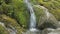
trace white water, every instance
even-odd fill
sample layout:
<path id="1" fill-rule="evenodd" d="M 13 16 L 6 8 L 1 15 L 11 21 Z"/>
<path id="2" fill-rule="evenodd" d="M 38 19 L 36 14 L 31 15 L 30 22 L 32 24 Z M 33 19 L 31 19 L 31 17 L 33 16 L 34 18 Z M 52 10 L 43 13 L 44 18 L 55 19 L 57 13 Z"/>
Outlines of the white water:
<path id="1" fill-rule="evenodd" d="M 30 2 L 28 1 L 30 0 L 24 0 L 24 1 L 28 7 L 28 8 L 30 12 L 30 19 L 29 30 L 28 29 L 26 33 L 22 33 L 25 34 L 39 34 L 40 31 L 36 28 L 36 17 L 32 6 Z"/>
<path id="2" fill-rule="evenodd" d="M 30 19 L 30 23 L 29 30 L 31 31 L 35 31 L 36 29 L 36 17 L 32 6 L 30 2 L 28 1 L 30 0 L 25 0 L 23 1 L 27 4 L 29 11 L 30 9 L 30 16 L 31 14 Z"/>
<path id="3" fill-rule="evenodd" d="M 33 8 L 30 2 L 29 2 L 29 0 L 24 0 L 24 1 L 27 5 L 29 10 L 30 10 L 30 14 L 31 16 L 30 16 L 30 26 L 29 26 L 29 30 L 26 32 L 26 34 L 30 33 L 30 34 L 32 33 L 32 34 L 37 34 L 35 31 L 39 31 L 36 29 L 36 17 Z M 39 4 L 38 6 L 35 7 L 42 8 L 45 13 L 47 22 L 50 17 L 50 21 L 52 19 L 53 22 L 54 22 L 55 25 L 57 24 L 57 21 L 55 18 L 51 13 L 50 14 L 47 8 L 45 8 L 44 6 L 40 6 Z M 55 34 L 55 33 L 49 33 L 49 34 Z M 55 29 L 52 29 L 52 31 Z M 39 32 L 38 34 L 40 34 Z M 48 26 L 48 25 L 47 26 Z M 24 33 L 25 34 L 25 33 Z M 56 34 L 57 34 L 57 33 Z"/>

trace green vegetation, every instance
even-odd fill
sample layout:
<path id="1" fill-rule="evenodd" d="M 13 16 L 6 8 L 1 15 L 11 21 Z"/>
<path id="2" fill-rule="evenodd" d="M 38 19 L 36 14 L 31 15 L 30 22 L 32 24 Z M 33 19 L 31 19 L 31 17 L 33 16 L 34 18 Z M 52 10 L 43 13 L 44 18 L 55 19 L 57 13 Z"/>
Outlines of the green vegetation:
<path id="1" fill-rule="evenodd" d="M 11 28 L 12 30 L 13 26 L 17 31 L 17 34 L 22 34 L 20 33 L 25 32 L 28 27 L 28 26 L 30 19 L 30 13 L 26 5 L 23 0 L 0 0 L 0 22 L 3 22 L 5 24 L 6 28 Z M 33 6 L 35 12 L 37 23 L 39 23 L 40 17 L 41 16 L 44 15 L 43 9 L 36 7 L 33 5 L 38 5 L 38 4 L 43 6 L 47 8 L 51 14 L 52 13 L 56 18 L 56 19 L 60 21 L 60 0 L 31 0 L 31 2 Z M 3 26 L 0 25 L 0 34 L 8 34 L 10 32 L 6 31 L 6 30 Z M 43 15 L 41 15 L 41 14 L 42 14 Z"/>

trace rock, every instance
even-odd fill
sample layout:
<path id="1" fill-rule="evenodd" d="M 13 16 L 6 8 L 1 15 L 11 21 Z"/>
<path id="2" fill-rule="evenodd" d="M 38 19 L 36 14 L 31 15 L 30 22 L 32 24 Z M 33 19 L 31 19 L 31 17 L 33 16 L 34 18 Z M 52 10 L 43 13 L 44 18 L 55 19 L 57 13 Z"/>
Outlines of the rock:
<path id="1" fill-rule="evenodd" d="M 60 34 L 60 28 L 55 29 L 49 28 L 47 28 L 43 30 L 42 33 L 42 34 L 46 34 L 45 33 L 48 34 Z M 46 33 L 46 32 L 47 32 L 48 33 Z"/>
<path id="2" fill-rule="evenodd" d="M 15 30 L 17 34 L 19 34 L 25 31 L 26 30 L 22 28 L 15 19 L 11 18 L 8 16 L 4 15 L 0 15 L 0 22 L 4 23 L 7 29 L 8 28 Z"/>
<path id="3" fill-rule="evenodd" d="M 37 14 L 36 14 L 38 19 L 38 27 L 40 27 L 42 30 L 43 28 L 55 28 L 60 26 L 56 18 L 54 17 L 54 15 L 51 14 L 51 13 L 48 14 L 48 17 L 46 13 L 46 10 L 49 12 L 47 9 L 44 8 L 42 8 L 43 6 L 42 6 L 39 8 L 39 5 L 35 5 L 36 8 L 35 9 Z M 37 10 L 38 9 L 38 11 Z M 40 10 L 40 11 L 39 10 Z M 39 12 L 38 11 L 39 11 Z M 38 13 L 37 12 L 38 12 Z"/>
<path id="4" fill-rule="evenodd" d="M 28 28 L 28 26 L 30 22 L 29 21 L 30 21 L 30 14 L 28 9 L 27 6 L 24 4 L 23 0 L 18 0 L 18 1 L 17 0 L 7 0 L 7 1 L 6 0 L 0 0 L 0 21 L 3 22 L 7 28 L 10 28 L 15 30 L 17 30 L 17 34 L 21 34 L 23 31 L 25 31 L 26 28 Z M 36 23 L 37 23 L 37 27 L 38 27 L 43 30 L 44 28 L 57 28 L 59 25 L 57 20 L 60 20 L 60 4 L 59 3 L 60 3 L 60 0 L 37 0 L 35 1 L 35 0 L 30 0 L 32 3 L 33 4 L 33 8 L 34 8 L 35 14 L 36 15 L 36 20 L 38 21 Z M 46 16 L 45 13 L 42 8 L 39 7 L 37 7 L 37 5 L 36 4 L 39 4 L 47 8 L 49 10 L 50 13 L 54 14 L 49 17 L 48 20 L 46 20 Z M 53 15 L 55 15 L 53 16 Z M 52 16 L 52 18 L 51 17 Z M 55 18 L 55 17 L 57 17 Z M 56 20 L 56 19 L 58 19 Z M 37 2 L 38 1 L 38 2 Z M 35 6 L 36 5 L 36 6 Z M 55 17 L 54 16 L 55 16 Z M 47 22 L 47 23 L 46 23 Z M 43 28 L 43 29 L 42 28 Z M 6 32 L 7 32 L 7 31 Z M 45 31 L 44 32 L 45 32 Z"/>
<path id="5" fill-rule="evenodd" d="M 59 21 L 60 19 L 60 6 L 59 8 L 60 4 L 59 5 L 60 1 L 60 0 L 45 0 L 47 1 L 43 0 L 37 0 L 40 5 L 42 5 L 48 9 L 50 13 L 52 13 Z"/>
<path id="6" fill-rule="evenodd" d="M 0 23 L 0 34 L 9 34 L 9 33 Z"/>

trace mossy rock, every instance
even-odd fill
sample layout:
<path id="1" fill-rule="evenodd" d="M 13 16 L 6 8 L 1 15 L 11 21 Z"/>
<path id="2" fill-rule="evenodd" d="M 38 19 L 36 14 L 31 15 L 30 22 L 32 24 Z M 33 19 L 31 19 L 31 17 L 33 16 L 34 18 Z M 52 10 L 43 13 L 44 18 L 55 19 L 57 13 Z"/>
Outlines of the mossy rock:
<path id="1" fill-rule="evenodd" d="M 60 1 L 60 0 L 45 0 L 47 1 L 43 0 L 38 0 L 38 3 L 43 6 L 47 8 L 50 12 L 51 13 L 58 19 L 56 20 L 60 20 L 60 3 L 59 5 Z"/>
<path id="2" fill-rule="evenodd" d="M 49 16 L 47 18 L 46 13 L 44 9 L 46 8 L 44 8 L 38 7 L 41 5 L 35 5 L 33 6 L 35 11 L 36 16 L 37 20 L 36 18 L 37 22 L 37 27 L 41 28 L 39 29 L 48 28 L 56 28 L 60 26 L 58 20 L 57 21 L 53 14 L 49 13 Z M 49 11 L 49 10 L 48 9 L 48 11 Z"/>
<path id="3" fill-rule="evenodd" d="M 1 25 L 0 26 L 0 34 L 9 34 L 7 30 Z"/>
<path id="4" fill-rule="evenodd" d="M 38 25 L 40 18 L 40 16 L 44 16 L 44 12 L 42 8 L 36 7 L 39 5 L 33 5 L 36 17 L 36 22 Z"/>
<path id="5" fill-rule="evenodd" d="M 17 19 L 17 20 L 22 27 L 26 27 L 27 25 L 28 22 L 29 24 L 29 12 L 26 6 L 23 1 L 24 0 L 6 0 L 8 1 L 4 0 L 4 2 L 1 6 L 1 10 L 0 11 L 1 11 L 0 15 L 1 13 L 11 17 Z M 7 3 L 8 3 L 8 4 L 7 5 Z"/>
<path id="6" fill-rule="evenodd" d="M 3 14 L 4 15 L 0 15 L 1 19 L 0 17 L 0 21 L 4 23 L 7 28 L 9 28 L 13 29 L 13 27 L 16 31 L 17 29 L 17 34 L 20 34 L 25 31 L 25 29 L 19 25 L 17 21 L 15 19 L 11 18 L 10 17 Z"/>

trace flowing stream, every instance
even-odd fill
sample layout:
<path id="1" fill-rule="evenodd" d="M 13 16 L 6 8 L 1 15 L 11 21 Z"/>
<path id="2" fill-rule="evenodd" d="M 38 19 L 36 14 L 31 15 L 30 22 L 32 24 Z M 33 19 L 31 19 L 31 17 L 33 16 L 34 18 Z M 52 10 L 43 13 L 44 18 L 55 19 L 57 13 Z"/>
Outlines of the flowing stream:
<path id="1" fill-rule="evenodd" d="M 30 19 L 30 23 L 29 30 L 32 31 L 36 30 L 36 17 L 32 6 L 31 3 L 30 4 L 28 0 L 23 1 L 27 4 L 28 8 L 30 11 L 30 16 L 31 14 Z"/>
<path id="2" fill-rule="evenodd" d="M 36 32 L 38 31 L 36 27 L 36 17 L 32 6 L 30 2 L 28 1 L 30 0 L 24 0 L 24 1 L 28 7 L 28 8 L 30 11 L 30 24 L 28 32 L 26 34 L 30 33 L 33 34 L 38 34 Z"/>
<path id="3" fill-rule="evenodd" d="M 34 11 L 34 10 L 31 3 L 29 1 L 31 0 L 24 0 L 25 3 L 30 11 L 30 21 L 29 28 L 26 33 L 22 33 L 25 34 L 41 34 L 38 32 L 40 32 L 36 27 L 36 17 Z M 37 7 L 40 8 L 42 8 L 46 16 L 46 22 L 48 23 L 49 20 L 52 20 L 52 23 L 55 23 L 53 25 L 59 26 L 57 24 L 58 22 L 54 16 L 50 13 L 49 13 L 48 9 L 43 6 L 38 5 Z M 47 26 L 48 26 L 48 25 L 47 24 Z"/>
<path id="4" fill-rule="evenodd" d="M 31 3 L 30 4 L 28 0 L 25 0 L 26 5 L 27 3 L 28 8 L 30 11 L 30 16 L 31 14 L 30 19 L 30 29 L 36 28 L 36 17 L 32 6 Z"/>
<path id="5" fill-rule="evenodd" d="M 28 1 L 30 0 L 24 0 L 24 1 L 28 7 L 28 8 L 30 11 L 30 16 L 31 14 L 30 19 L 30 23 L 29 30 L 25 33 L 28 34 L 30 33 L 31 34 L 41 34 L 36 32 L 40 32 L 39 31 L 36 27 L 36 17 L 32 6 L 30 2 Z M 47 8 L 43 7 L 45 6 L 40 6 L 40 4 L 38 7 L 43 9 L 43 12 L 44 10 L 46 17 L 47 22 L 48 20 L 52 14 L 49 13 Z M 54 17 L 53 16 L 53 18 L 54 18 Z M 48 26 L 48 25 L 47 24 L 47 26 Z"/>

